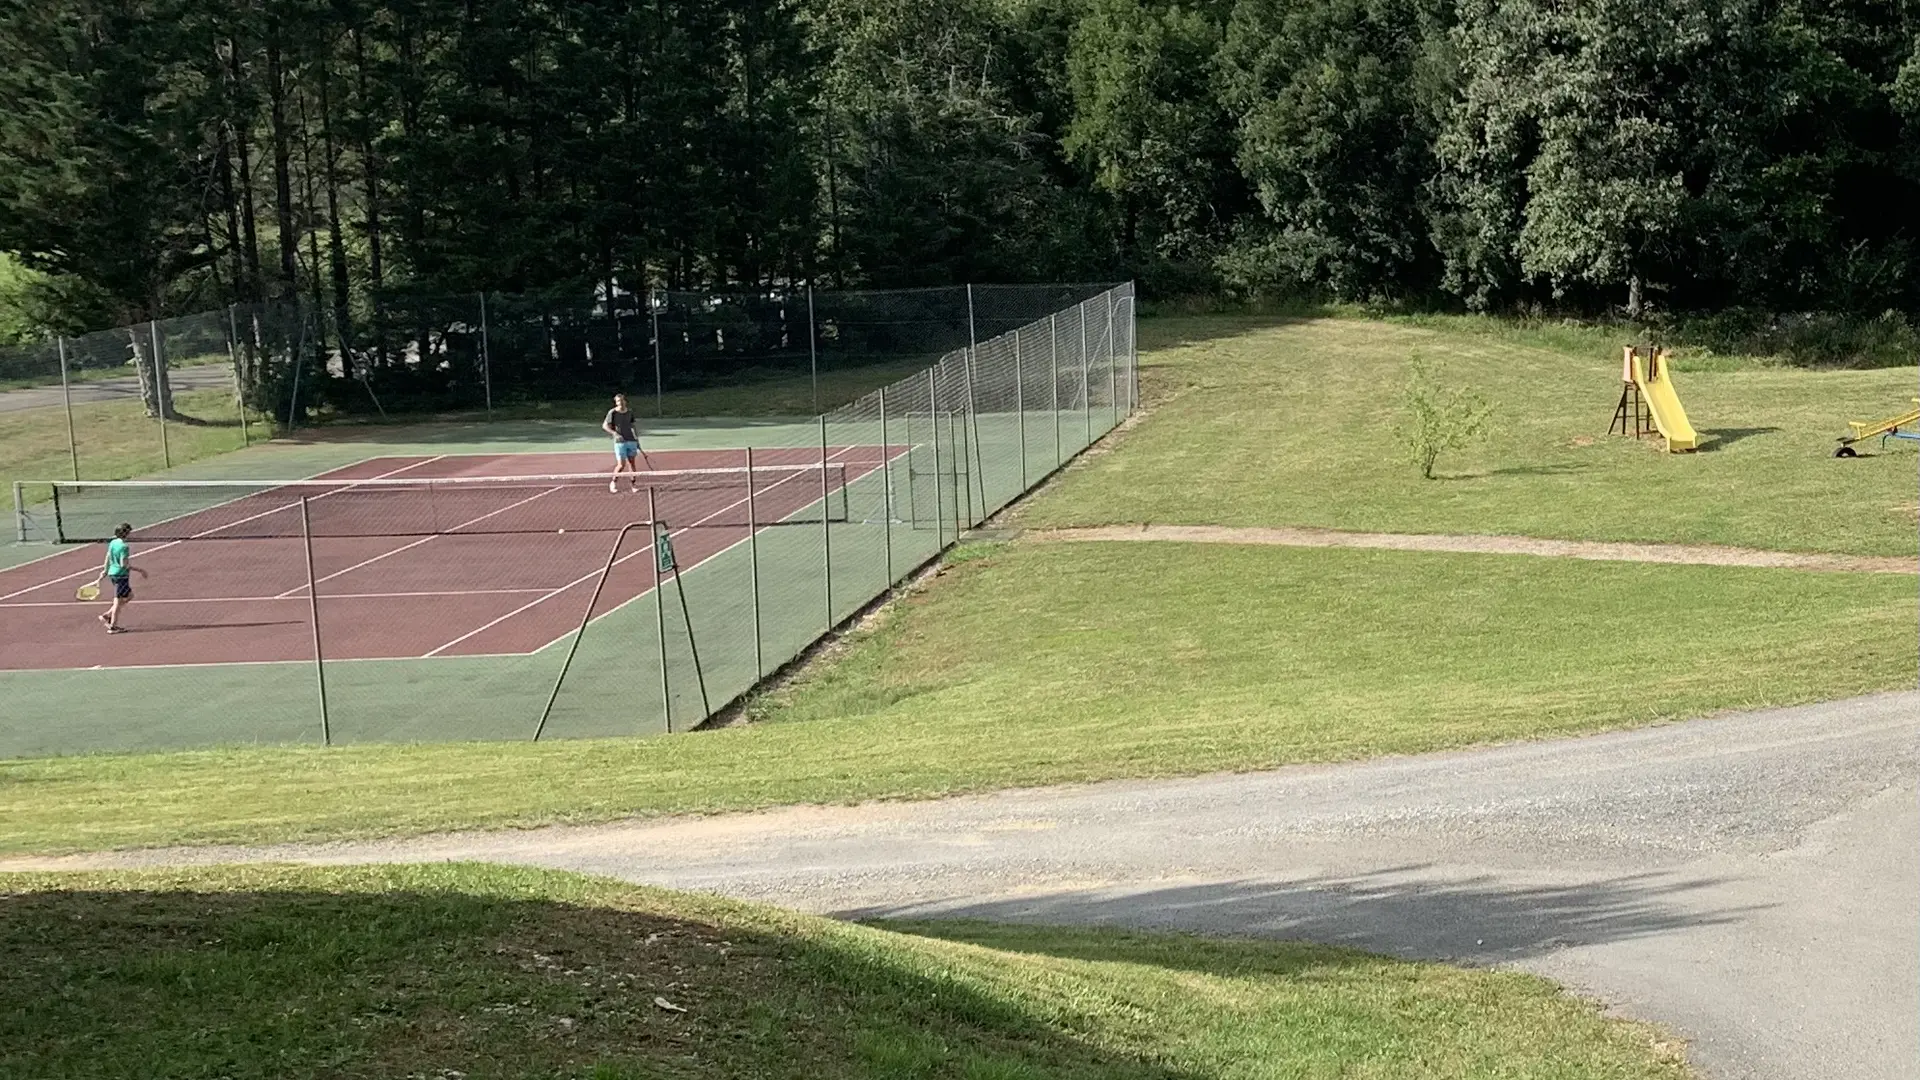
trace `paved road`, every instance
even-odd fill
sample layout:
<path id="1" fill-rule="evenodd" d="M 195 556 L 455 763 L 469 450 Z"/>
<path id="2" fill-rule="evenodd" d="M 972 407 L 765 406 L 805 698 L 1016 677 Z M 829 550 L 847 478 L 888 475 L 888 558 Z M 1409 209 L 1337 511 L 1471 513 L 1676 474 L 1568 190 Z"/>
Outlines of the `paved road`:
<path id="1" fill-rule="evenodd" d="M 1271 773 L 1010 792 L 935 802 L 798 809 L 690 820 L 445 837 L 382 844 L 140 853 L 113 857 L 114 864 L 277 858 L 340 862 L 473 858 L 572 869 L 840 914 L 946 916 L 1142 926 L 1305 939 L 1538 972 L 1679 1031 L 1710 1078 L 1905 1080 L 1920 1074 L 1920 691 L 1585 738 Z"/>
<path id="2" fill-rule="evenodd" d="M 230 367 L 218 363 L 178 367 L 169 369 L 170 382 L 175 394 L 203 389 L 232 387 L 233 375 Z M 139 400 L 138 377 L 130 376 L 109 379 L 72 383 L 71 394 L 73 403 Z M 60 407 L 63 403 L 62 387 L 56 386 L 0 391 L 0 413 L 43 407 Z"/>

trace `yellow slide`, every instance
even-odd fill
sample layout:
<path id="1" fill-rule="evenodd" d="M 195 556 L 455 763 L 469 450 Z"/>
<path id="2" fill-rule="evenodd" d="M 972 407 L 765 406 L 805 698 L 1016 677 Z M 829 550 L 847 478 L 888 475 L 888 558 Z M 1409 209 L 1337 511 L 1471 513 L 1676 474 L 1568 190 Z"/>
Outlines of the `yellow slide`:
<path id="1" fill-rule="evenodd" d="M 1626 351 L 1626 364 L 1660 434 L 1666 438 L 1668 452 L 1695 451 L 1698 445 L 1698 437 L 1671 383 L 1667 352 L 1663 349 L 1653 350 L 1644 369 L 1636 350 L 1629 347 Z"/>

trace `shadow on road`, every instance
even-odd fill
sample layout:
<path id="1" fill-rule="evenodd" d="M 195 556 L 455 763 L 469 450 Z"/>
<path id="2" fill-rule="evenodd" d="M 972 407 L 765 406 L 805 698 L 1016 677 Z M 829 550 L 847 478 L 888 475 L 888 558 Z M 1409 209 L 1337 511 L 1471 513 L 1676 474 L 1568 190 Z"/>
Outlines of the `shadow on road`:
<path id="1" fill-rule="evenodd" d="M 1688 903 L 1689 895 L 1723 883 L 1719 880 L 1646 874 L 1607 878 L 1580 885 L 1518 886 L 1487 876 L 1438 879 L 1426 865 L 1411 865 L 1355 876 L 1329 876 L 1279 881 L 1245 880 L 1144 889 L 1098 889 L 971 903 L 868 908 L 839 914 L 860 919 L 973 919 L 1031 923 L 1112 925 L 1306 941 L 1413 957 L 1487 963 L 1511 962 L 1564 948 L 1658 935 L 1677 930 L 1740 921 L 1757 907 L 1704 908 Z M 966 924 L 916 923 L 916 932 L 971 941 Z"/>

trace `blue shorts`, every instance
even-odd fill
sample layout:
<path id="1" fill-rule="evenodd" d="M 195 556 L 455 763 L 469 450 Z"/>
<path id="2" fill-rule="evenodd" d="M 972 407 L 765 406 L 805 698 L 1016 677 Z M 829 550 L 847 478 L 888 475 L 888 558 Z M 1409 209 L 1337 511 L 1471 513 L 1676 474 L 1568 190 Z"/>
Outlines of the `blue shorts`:
<path id="1" fill-rule="evenodd" d="M 614 448 L 617 462 L 626 462 L 634 460 L 640 450 L 640 444 L 636 441 L 615 441 Z"/>
<path id="2" fill-rule="evenodd" d="M 133 598 L 130 575 L 110 577 L 109 580 L 113 587 L 115 597 L 124 600 Z"/>

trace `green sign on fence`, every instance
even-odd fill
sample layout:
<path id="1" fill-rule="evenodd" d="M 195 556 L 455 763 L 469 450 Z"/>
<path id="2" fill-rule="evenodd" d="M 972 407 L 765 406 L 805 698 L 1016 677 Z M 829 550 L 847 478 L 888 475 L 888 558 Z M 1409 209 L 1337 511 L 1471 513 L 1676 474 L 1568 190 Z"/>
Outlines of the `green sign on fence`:
<path id="1" fill-rule="evenodd" d="M 664 526 L 657 532 L 655 545 L 658 571 L 663 573 L 675 570 L 675 561 L 670 534 L 665 530 Z"/>

